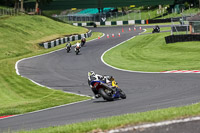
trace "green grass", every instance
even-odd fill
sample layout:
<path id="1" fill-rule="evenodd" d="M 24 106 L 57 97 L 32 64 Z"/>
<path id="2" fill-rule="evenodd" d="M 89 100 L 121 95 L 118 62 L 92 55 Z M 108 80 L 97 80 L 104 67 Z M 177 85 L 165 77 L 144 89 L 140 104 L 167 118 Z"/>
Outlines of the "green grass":
<path id="1" fill-rule="evenodd" d="M 141 10 L 141 14 L 133 12 L 125 15 L 123 14 L 122 16 L 122 13 L 120 17 L 120 15 L 118 16 L 114 15 L 114 16 L 107 19 L 107 21 L 118 21 L 122 20 L 120 21 L 135 20 L 140 20 L 155 19 L 159 19 L 168 18 L 175 17 L 179 17 L 183 16 L 179 13 L 180 14 L 176 13 L 170 13 L 166 15 L 158 14 L 157 13 L 157 9 L 154 9 L 150 10 Z M 190 9 L 184 10 L 182 14 L 184 15 L 195 14 L 199 12 L 200 12 L 200 10 L 197 8 L 192 8 Z M 166 10 L 165 13 L 167 12 Z"/>
<path id="2" fill-rule="evenodd" d="M 107 22 L 108 21 L 117 21 L 121 20 L 125 21 L 132 20 L 145 20 L 154 18 L 160 15 L 157 15 L 157 10 L 148 10 L 150 11 L 145 10 L 141 10 L 141 13 L 137 13 L 133 12 L 125 15 L 124 14 L 122 15 L 121 13 L 121 16 L 117 16 L 115 15 L 112 17 L 108 18 Z"/>
<path id="3" fill-rule="evenodd" d="M 45 49 L 39 46 L 38 43 L 54 39 L 68 35 L 75 34 L 79 33 L 79 34 L 87 32 L 88 30 L 84 28 L 72 26 L 70 25 L 54 21 L 48 18 L 41 16 L 28 16 L 19 16 L 11 17 L 7 16 L 0 20 L 0 116 L 7 115 L 20 114 L 59 105 L 85 100 L 91 98 L 79 96 L 72 94 L 68 94 L 58 90 L 48 89 L 44 87 L 41 87 L 33 83 L 27 79 L 17 75 L 15 69 L 15 62 L 23 58 L 45 53 L 65 47 L 65 45 L 60 45 L 56 47 L 49 49 Z M 99 33 L 95 33 L 91 39 L 96 38 Z"/>
<path id="4" fill-rule="evenodd" d="M 181 14 L 174 13 L 166 15 L 167 16 L 163 16 L 163 11 L 162 14 L 157 14 L 157 9 L 150 9 L 152 10 L 147 11 L 149 10 L 141 10 L 140 9 L 141 13 L 137 13 L 133 12 L 125 15 L 123 14 L 122 16 L 122 13 L 120 17 L 120 15 L 118 16 L 114 15 L 113 17 L 109 18 L 108 17 L 108 21 L 117 21 L 121 20 L 125 21 L 130 20 L 141 20 L 156 19 L 166 18 L 175 17 L 181 16 Z M 199 10 L 197 9 L 190 9 L 190 11 L 186 10 L 186 11 L 183 12 L 185 13 L 195 13 Z M 168 12 L 166 11 L 166 9 L 164 13 Z"/>
<path id="5" fill-rule="evenodd" d="M 191 9 L 184 10 L 182 14 L 185 15 L 196 14 L 200 12 L 200 9 L 198 8 L 189 8 Z M 176 13 L 173 13 L 169 14 L 165 16 L 160 17 L 159 19 L 166 18 L 180 17 L 181 17 L 183 16 L 179 13 L 180 14 Z"/>
<path id="6" fill-rule="evenodd" d="M 170 33 L 166 32 L 168 33 L 161 33 L 146 35 L 137 36 L 134 38 L 119 46 L 112 49 L 105 54 L 103 58 L 105 62 L 115 67 L 128 70 L 136 71 L 153 72 L 157 72 L 169 70 L 199 70 L 200 68 L 200 52 L 199 54 L 200 47 L 199 42 L 182 42 L 178 43 L 166 44 L 165 41 L 164 37 L 168 35 L 170 35 Z"/>
<path id="7" fill-rule="evenodd" d="M 36 129 L 38 130 L 26 131 L 20 131 L 17 133 L 86 133 L 92 131 L 99 131 L 112 129 L 118 127 L 122 127 L 128 125 L 135 125 L 145 123 L 156 122 L 175 119 L 188 117 L 193 116 L 200 115 L 200 104 L 195 104 L 191 105 L 182 107 L 173 107 L 165 109 L 161 109 L 152 111 L 138 113 L 128 114 L 106 118 L 96 119 L 96 120 L 73 124 L 62 126 L 58 126 L 46 128 Z"/>

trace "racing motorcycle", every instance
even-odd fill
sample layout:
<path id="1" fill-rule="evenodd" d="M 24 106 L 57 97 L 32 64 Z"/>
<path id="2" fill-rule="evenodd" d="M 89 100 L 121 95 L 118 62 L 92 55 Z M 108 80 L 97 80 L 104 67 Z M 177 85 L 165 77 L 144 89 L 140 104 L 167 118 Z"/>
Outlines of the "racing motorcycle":
<path id="1" fill-rule="evenodd" d="M 76 46 L 75 48 L 75 52 L 77 56 L 80 51 L 80 47 Z"/>
<path id="2" fill-rule="evenodd" d="M 159 33 L 160 31 L 160 27 L 158 25 L 154 27 L 152 33 Z"/>
<path id="3" fill-rule="evenodd" d="M 109 101 L 113 101 L 115 99 L 120 99 L 118 98 L 125 99 L 126 99 L 126 95 L 118 86 L 115 80 L 111 75 L 111 79 L 110 77 L 111 84 L 110 85 L 106 83 L 105 79 L 99 80 L 101 79 L 97 80 L 93 80 L 92 76 L 91 75 L 89 71 L 88 74 L 88 84 L 92 86 L 93 90 L 94 88 L 96 92 L 98 92 L 99 95 L 105 100 Z M 105 75 L 104 77 L 106 77 Z"/>
<path id="4" fill-rule="evenodd" d="M 83 37 L 81 40 L 81 47 L 85 45 L 86 41 L 85 37 L 84 39 Z"/>
<path id="5" fill-rule="evenodd" d="M 70 45 L 69 47 L 68 45 L 65 49 L 67 50 L 67 52 L 68 54 L 71 49 Z"/>

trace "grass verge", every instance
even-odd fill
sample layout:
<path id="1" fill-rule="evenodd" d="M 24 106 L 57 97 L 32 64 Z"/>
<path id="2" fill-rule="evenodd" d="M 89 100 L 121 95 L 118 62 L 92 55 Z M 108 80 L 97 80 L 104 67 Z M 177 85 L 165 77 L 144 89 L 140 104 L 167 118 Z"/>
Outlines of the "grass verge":
<path id="1" fill-rule="evenodd" d="M 73 124 L 63 126 L 59 126 L 39 129 L 30 131 L 20 131 L 16 133 L 85 133 L 93 131 L 109 130 L 118 127 L 123 127 L 129 125 L 135 125 L 144 123 L 157 122 L 161 121 L 168 120 L 183 118 L 193 116 L 200 115 L 200 104 L 192 104 L 194 105 L 190 105 L 182 107 L 173 107 L 165 109 L 162 109 L 145 112 L 138 113 L 128 114 L 106 118 L 96 119 L 96 120 Z"/>
<path id="2" fill-rule="evenodd" d="M 116 47 L 105 53 L 104 57 L 103 58 L 105 62 L 117 68 L 135 71 L 153 72 L 157 72 L 171 70 L 199 70 L 200 68 L 200 61 L 199 56 L 200 58 L 200 52 L 199 54 L 200 47 L 199 42 L 182 42 L 178 43 L 166 44 L 165 41 L 164 37 L 171 34 L 168 32 L 166 33 L 160 33 L 145 35 L 137 36 L 133 39 L 130 40 L 123 44 Z"/>
<path id="3" fill-rule="evenodd" d="M 20 59 L 36 55 L 45 53 L 65 47 L 65 45 L 60 45 L 56 47 L 49 49 L 45 49 L 37 44 L 40 42 L 46 41 L 67 35 L 75 34 L 79 34 L 86 33 L 88 30 L 84 28 L 72 26 L 70 25 L 54 21 L 48 18 L 41 16 L 28 16 L 24 15 L 22 16 L 10 16 L 0 20 L 0 83 L 0 116 L 8 115 L 21 114 L 54 106 L 90 99 L 89 97 L 85 97 L 72 94 L 68 94 L 58 90 L 49 89 L 44 87 L 41 87 L 33 83 L 27 79 L 17 75 L 15 69 L 15 63 Z M 94 33 L 90 40 L 98 37 L 99 33 Z"/>

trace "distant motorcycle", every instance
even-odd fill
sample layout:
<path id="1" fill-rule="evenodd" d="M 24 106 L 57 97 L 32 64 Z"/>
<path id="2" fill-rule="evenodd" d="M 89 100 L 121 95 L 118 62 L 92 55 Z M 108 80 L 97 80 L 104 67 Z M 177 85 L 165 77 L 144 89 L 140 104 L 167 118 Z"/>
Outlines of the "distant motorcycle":
<path id="1" fill-rule="evenodd" d="M 68 45 L 65 49 L 67 50 L 67 53 L 69 53 L 71 49 L 70 45 L 69 47 Z"/>
<path id="2" fill-rule="evenodd" d="M 80 51 L 80 47 L 76 46 L 75 48 L 75 52 L 77 56 Z"/>
<path id="3" fill-rule="evenodd" d="M 125 99 L 126 99 L 126 95 L 118 86 L 114 79 L 115 78 L 112 78 L 112 82 L 111 85 L 106 84 L 105 81 L 101 80 L 92 80 L 92 78 L 90 74 L 90 72 L 88 72 L 88 84 L 90 85 L 97 90 L 100 96 L 104 98 L 102 99 L 109 101 L 113 101 L 115 99 L 120 99 L 118 98 Z"/>
<path id="4" fill-rule="evenodd" d="M 68 54 L 71 49 L 71 43 L 69 41 L 66 45 L 65 50 L 66 48 L 66 50 Z"/>
<path id="5" fill-rule="evenodd" d="M 86 41 L 85 37 L 84 39 L 83 37 L 81 40 L 81 47 L 85 45 Z"/>
<path id="6" fill-rule="evenodd" d="M 160 31 L 160 27 L 158 25 L 154 27 L 152 33 L 159 33 Z"/>

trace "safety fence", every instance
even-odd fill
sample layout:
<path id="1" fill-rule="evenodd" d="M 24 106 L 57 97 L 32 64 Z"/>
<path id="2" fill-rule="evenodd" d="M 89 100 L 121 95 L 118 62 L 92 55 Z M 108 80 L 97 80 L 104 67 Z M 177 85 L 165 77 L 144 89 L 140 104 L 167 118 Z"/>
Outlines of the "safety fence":
<path id="1" fill-rule="evenodd" d="M 52 16 L 54 17 L 68 23 L 74 23 L 91 22 L 89 21 L 98 22 L 112 21 L 116 21 L 120 20 L 122 21 L 135 20 L 141 20 L 141 14 L 140 9 L 139 11 L 135 11 L 121 12 L 114 12 L 98 13 L 87 13 L 83 14 L 79 13 L 71 13 L 64 15 L 56 15 Z"/>
<path id="2" fill-rule="evenodd" d="M 190 31 L 189 26 L 189 22 L 187 20 L 188 18 L 193 16 L 195 14 L 182 14 L 182 15 L 181 17 L 171 18 L 171 35 L 180 35 L 189 34 L 189 29 Z M 178 24 L 174 22 L 179 22 Z"/>
<path id="3" fill-rule="evenodd" d="M 0 10 L 0 16 L 8 15 L 11 16 L 15 16 L 20 14 L 20 10 L 9 8 L 3 9 L 5 8 L 1 9 Z"/>
<path id="4" fill-rule="evenodd" d="M 4 15 L 11 16 L 16 16 L 24 14 L 35 15 L 41 15 L 41 10 L 37 9 L 39 10 L 35 10 L 34 8 L 28 8 L 24 9 L 21 11 L 20 9 L 8 8 L 4 8 L 0 9 L 0 16 L 6 16 Z"/>
<path id="5" fill-rule="evenodd" d="M 84 37 L 87 38 L 91 36 L 92 35 L 92 31 L 90 29 L 90 31 L 84 34 L 76 35 L 69 36 L 61 38 L 60 38 L 46 42 L 43 42 L 39 44 L 41 46 L 45 48 L 46 49 L 54 47 L 59 45 L 62 44 L 73 41 L 79 40 Z"/>

